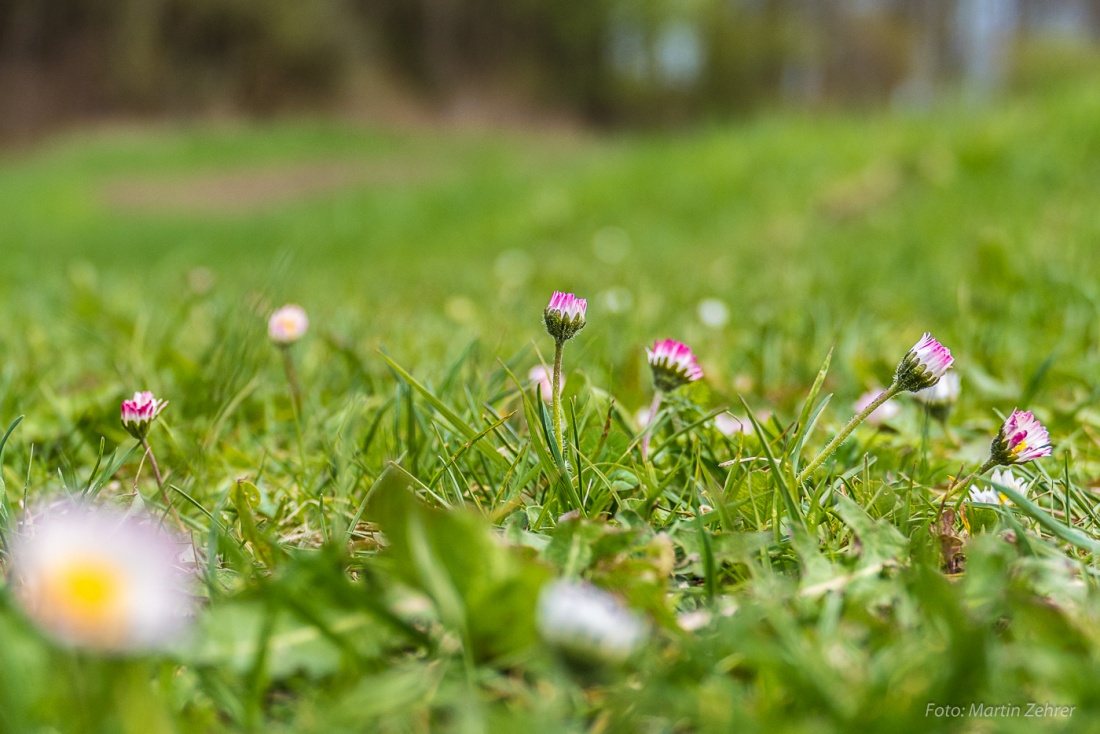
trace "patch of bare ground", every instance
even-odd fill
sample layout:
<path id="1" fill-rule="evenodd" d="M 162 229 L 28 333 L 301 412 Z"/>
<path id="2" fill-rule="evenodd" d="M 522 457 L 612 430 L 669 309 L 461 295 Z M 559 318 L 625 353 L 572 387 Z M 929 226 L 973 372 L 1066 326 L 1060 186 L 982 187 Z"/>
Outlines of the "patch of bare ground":
<path id="1" fill-rule="evenodd" d="M 266 167 L 179 176 L 171 179 L 130 177 L 106 181 L 101 190 L 106 204 L 115 210 L 215 214 L 262 210 L 355 187 L 413 184 L 439 179 L 443 169 L 423 161 L 382 160 L 357 162 L 339 161 L 322 161 L 275 167 Z"/>

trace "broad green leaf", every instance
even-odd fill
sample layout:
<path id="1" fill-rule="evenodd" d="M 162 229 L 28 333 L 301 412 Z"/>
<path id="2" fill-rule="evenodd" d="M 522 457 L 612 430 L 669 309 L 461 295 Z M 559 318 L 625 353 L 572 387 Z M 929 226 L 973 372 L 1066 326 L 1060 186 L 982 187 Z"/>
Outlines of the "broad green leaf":
<path id="1" fill-rule="evenodd" d="M 478 659 L 493 658 L 522 650 L 535 642 L 534 614 L 540 588 L 551 576 L 549 569 L 531 559 L 530 554 L 516 548 L 505 546 L 482 516 L 466 510 L 444 511 L 424 505 L 410 490 L 409 483 L 394 472 L 381 479 L 364 513 L 366 518 L 379 524 L 389 543 L 388 552 L 402 581 L 425 592 L 434 600 L 445 622 L 461 633 Z"/>

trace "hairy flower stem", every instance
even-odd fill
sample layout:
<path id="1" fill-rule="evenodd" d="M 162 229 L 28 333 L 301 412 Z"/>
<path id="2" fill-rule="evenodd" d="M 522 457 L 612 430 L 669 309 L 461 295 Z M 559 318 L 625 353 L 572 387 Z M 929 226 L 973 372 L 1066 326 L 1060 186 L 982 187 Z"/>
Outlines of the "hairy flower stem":
<path id="1" fill-rule="evenodd" d="M 556 339 L 552 383 L 553 400 L 552 402 L 553 414 L 552 418 L 554 438 L 558 443 L 563 462 L 565 460 L 565 449 L 566 443 L 563 428 L 563 413 L 561 395 L 561 379 L 563 350 L 565 341 Z"/>
<path id="2" fill-rule="evenodd" d="M 149 458 L 156 482 L 168 509 L 181 530 L 185 531 L 186 528 L 171 499 L 163 480 L 159 467 L 152 449 L 147 439 L 143 438 L 141 444 L 145 450 L 145 455 Z"/>
<path id="3" fill-rule="evenodd" d="M 644 432 L 644 436 L 641 445 L 641 450 L 643 461 L 648 460 L 648 453 L 657 414 L 662 402 L 663 396 L 663 391 L 657 389 L 650 407 Z"/>
<path id="4" fill-rule="evenodd" d="M 896 381 L 892 386 L 885 390 L 877 397 L 862 411 L 851 419 L 847 425 L 829 443 L 807 467 L 800 472 L 797 478 L 798 485 L 804 483 L 813 472 L 833 454 L 850 434 L 876 410 L 904 390 Z"/>
<path id="5" fill-rule="evenodd" d="M 976 479 L 982 476 L 998 465 L 999 461 L 991 458 L 975 471 L 963 479 L 949 487 L 941 500 L 939 509 L 937 516 L 942 515 L 944 509 L 949 499 L 953 496 L 961 493 Z"/>

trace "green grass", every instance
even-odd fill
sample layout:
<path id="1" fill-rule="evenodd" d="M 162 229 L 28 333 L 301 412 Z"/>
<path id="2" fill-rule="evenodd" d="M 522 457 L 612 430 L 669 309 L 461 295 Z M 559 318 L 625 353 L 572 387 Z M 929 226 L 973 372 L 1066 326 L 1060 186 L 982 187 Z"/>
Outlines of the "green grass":
<path id="1" fill-rule="evenodd" d="M 148 387 L 172 402 L 150 437 L 199 548 L 210 551 L 195 639 L 159 658 L 107 659 L 54 646 L 25 621 L 10 590 L 0 590 L 0 730 L 17 732 L 686 731 L 1082 731 L 1100 725 L 1100 604 L 1097 600 L 1100 267 L 1094 258 L 1100 233 L 1100 87 L 1084 82 L 980 109 L 948 107 L 920 117 L 775 114 L 683 135 L 618 137 L 369 132 L 334 123 L 103 132 L 8 156 L 0 168 L 1 424 L 25 415 L 3 451 L 4 534 L 15 532 L 21 508 L 87 487 L 101 450 L 129 452 L 117 405 L 131 391 Z M 647 615 L 650 641 L 625 667 L 578 671 L 537 639 L 532 614 L 539 586 L 555 575 L 587 577 Z M 953 349 L 964 388 L 947 435 L 908 399 L 886 429 L 863 426 L 804 487 L 791 481 L 791 462 L 806 463 L 845 422 L 859 393 L 888 381 L 897 362 L 926 329 Z M 1032 408 L 1050 429 L 1056 454 L 1025 468 L 1031 504 L 1000 510 L 968 507 L 947 533 L 934 519 L 944 487 L 983 461 L 1001 418 L 1015 407 Z M 119 203 L 118 187 L 194 189 L 257 171 L 303 171 L 323 164 L 367 171 L 356 183 L 242 207 Z M 569 473 L 546 442 L 545 417 L 525 380 L 529 368 L 554 354 L 540 314 L 554 288 L 589 297 L 588 325 L 565 351 Z M 665 336 L 692 344 L 708 376 L 670 401 L 647 464 L 641 460 L 635 412 L 652 398 L 643 346 Z M 294 352 L 306 393 L 300 442 L 278 354 L 265 338 L 266 314 L 288 300 L 308 308 L 314 328 Z M 1021 705 L 1034 701 L 1077 707 L 1071 718 L 927 719 L 926 705 Z M 723 437 L 707 418 L 722 408 L 746 416 L 741 397 L 761 420 L 759 435 Z M 124 462 L 98 495 L 102 502 L 130 503 L 137 455 Z M 696 306 L 707 297 L 725 302 L 731 319 L 721 328 L 702 323 Z M 699 630 L 683 632 L 676 619 L 698 609 L 714 613 Z M 147 470 L 138 485 L 148 507 L 161 503 Z M 806 399 L 831 348 L 831 364 L 816 399 Z M 812 427 L 803 419 L 830 398 Z M 959 537 L 963 555 L 943 552 Z"/>

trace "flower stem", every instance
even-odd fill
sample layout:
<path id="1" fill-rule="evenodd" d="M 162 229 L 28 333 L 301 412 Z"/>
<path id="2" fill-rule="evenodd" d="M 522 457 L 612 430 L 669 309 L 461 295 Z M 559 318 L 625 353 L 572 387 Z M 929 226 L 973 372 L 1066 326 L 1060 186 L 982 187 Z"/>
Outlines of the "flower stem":
<path id="1" fill-rule="evenodd" d="M 885 390 L 877 397 L 862 411 L 851 419 L 847 425 L 826 446 L 810 464 L 800 472 L 796 481 L 801 484 L 823 463 L 832 455 L 852 432 L 878 408 L 901 392 L 903 388 L 896 382 L 892 386 Z"/>
<path id="2" fill-rule="evenodd" d="M 289 345 L 284 345 L 279 348 L 282 353 L 284 366 L 296 414 L 300 414 L 302 410 L 302 400 L 301 391 L 296 369 L 294 363 L 290 350 Z"/>
<path id="3" fill-rule="evenodd" d="M 159 489 L 166 504 L 168 510 L 172 515 L 180 529 L 185 531 L 186 528 L 172 501 L 165 485 L 157 462 L 151 446 L 146 438 L 142 438 L 141 444 L 145 450 L 145 454 L 149 459 Z"/>
<path id="4" fill-rule="evenodd" d="M 564 345 L 564 340 L 556 340 L 552 382 L 553 400 L 552 404 L 553 412 L 552 420 L 554 436 L 558 443 L 563 462 L 565 458 L 565 438 L 563 430 L 563 414 L 561 398 L 561 382 L 562 360 Z"/>
<path id="5" fill-rule="evenodd" d="M 944 508 L 949 500 L 953 495 L 960 494 L 976 479 L 998 465 L 998 461 L 990 457 L 982 466 L 959 482 L 951 486 L 945 493 L 940 504 L 938 515 L 942 514 Z"/>
<path id="6" fill-rule="evenodd" d="M 302 419 L 302 395 L 297 372 L 292 356 L 289 344 L 279 346 L 283 356 L 284 369 L 287 377 L 292 399 L 292 405 L 301 469 L 304 476 L 306 469 L 306 461 L 301 423 Z"/>
<path id="7" fill-rule="evenodd" d="M 655 393 L 649 412 L 644 430 L 644 435 L 641 446 L 641 450 L 643 461 L 647 461 L 649 448 L 652 437 L 655 420 L 663 398 L 663 392 L 658 389 Z"/>

